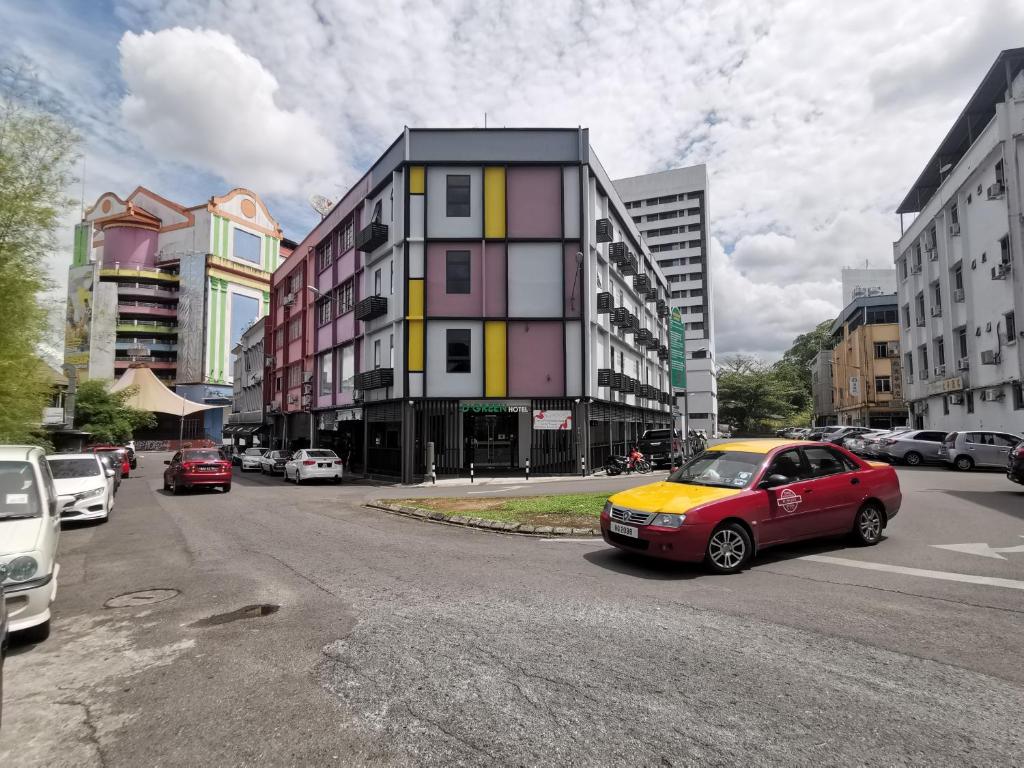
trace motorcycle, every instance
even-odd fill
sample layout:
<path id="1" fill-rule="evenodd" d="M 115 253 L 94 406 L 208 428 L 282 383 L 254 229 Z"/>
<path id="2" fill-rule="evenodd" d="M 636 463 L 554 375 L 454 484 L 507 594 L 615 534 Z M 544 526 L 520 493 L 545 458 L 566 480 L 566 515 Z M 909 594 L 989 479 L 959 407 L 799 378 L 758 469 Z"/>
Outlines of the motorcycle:
<path id="1" fill-rule="evenodd" d="M 604 468 L 607 475 L 614 476 L 635 471 L 642 474 L 648 473 L 652 471 L 652 467 L 643 454 L 636 450 L 628 456 L 616 455 L 609 456 L 604 464 Z"/>

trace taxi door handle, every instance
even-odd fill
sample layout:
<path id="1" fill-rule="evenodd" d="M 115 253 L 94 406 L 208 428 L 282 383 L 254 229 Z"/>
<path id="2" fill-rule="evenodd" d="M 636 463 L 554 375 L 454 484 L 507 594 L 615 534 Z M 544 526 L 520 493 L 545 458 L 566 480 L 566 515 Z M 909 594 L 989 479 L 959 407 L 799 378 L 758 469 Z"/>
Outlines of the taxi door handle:
<path id="1" fill-rule="evenodd" d="M 800 489 L 802 494 L 807 494 L 813 492 L 814 489 L 810 487 Z"/>

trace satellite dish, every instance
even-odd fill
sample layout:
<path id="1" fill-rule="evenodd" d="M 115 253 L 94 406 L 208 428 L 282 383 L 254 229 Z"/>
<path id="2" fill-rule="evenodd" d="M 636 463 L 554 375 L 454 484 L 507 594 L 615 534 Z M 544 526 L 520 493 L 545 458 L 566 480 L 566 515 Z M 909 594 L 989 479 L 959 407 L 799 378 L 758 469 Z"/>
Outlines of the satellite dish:
<path id="1" fill-rule="evenodd" d="M 330 199 L 322 195 L 314 194 L 308 198 L 308 200 L 313 209 L 317 211 L 323 219 L 329 213 L 334 204 Z"/>

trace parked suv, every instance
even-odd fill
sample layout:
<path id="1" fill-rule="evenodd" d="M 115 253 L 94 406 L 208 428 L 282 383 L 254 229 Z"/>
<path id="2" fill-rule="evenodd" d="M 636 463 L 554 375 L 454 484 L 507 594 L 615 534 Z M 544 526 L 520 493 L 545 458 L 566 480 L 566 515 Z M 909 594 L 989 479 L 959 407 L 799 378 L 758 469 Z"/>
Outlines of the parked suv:
<path id="1" fill-rule="evenodd" d="M 952 432 L 946 435 L 940 450 L 940 455 L 949 467 L 964 471 L 979 467 L 1003 468 L 1007 467 L 1015 447 L 1021 442 L 1022 438 L 1008 433 L 988 431 L 969 431 L 967 432 Z"/>
<path id="2" fill-rule="evenodd" d="M 912 430 L 884 438 L 880 442 L 880 452 L 882 457 L 894 462 L 902 462 L 912 466 L 917 466 L 923 463 L 941 463 L 943 459 L 939 452 L 946 434 L 944 431 L 921 430 Z"/>

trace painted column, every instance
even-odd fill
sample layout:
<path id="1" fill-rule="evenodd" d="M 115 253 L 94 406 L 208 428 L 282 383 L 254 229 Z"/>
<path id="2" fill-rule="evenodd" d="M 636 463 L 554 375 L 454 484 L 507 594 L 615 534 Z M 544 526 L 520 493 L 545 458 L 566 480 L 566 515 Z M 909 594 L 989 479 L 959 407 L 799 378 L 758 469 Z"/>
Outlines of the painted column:
<path id="1" fill-rule="evenodd" d="M 207 339 L 206 366 L 206 375 L 209 380 L 213 380 L 215 362 L 214 351 L 216 347 L 217 310 L 216 291 L 217 278 L 209 277 L 208 281 L 206 302 L 207 306 Z M 219 241 L 215 239 L 214 244 Z"/>
<path id="2" fill-rule="evenodd" d="M 220 296 L 221 308 L 219 318 L 218 376 L 218 381 L 222 382 L 225 381 L 225 372 L 227 351 L 226 350 L 228 339 L 227 340 L 226 328 L 227 316 L 229 312 L 228 303 L 228 284 L 226 280 L 221 280 L 221 298 Z"/>

